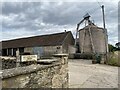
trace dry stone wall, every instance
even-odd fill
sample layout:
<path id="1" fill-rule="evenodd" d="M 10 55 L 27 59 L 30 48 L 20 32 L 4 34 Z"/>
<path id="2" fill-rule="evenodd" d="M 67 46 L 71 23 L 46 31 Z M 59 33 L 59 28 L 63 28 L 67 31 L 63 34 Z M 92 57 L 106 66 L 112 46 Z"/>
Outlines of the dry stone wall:
<path id="1" fill-rule="evenodd" d="M 9 69 L 2 70 L 3 74 L 2 75 L 2 88 L 68 88 L 68 62 L 67 57 L 63 57 L 64 56 L 60 57 L 56 57 L 59 59 L 58 62 L 53 63 L 48 65 L 39 65 L 41 64 L 32 65 L 24 67 L 21 67 Z"/>

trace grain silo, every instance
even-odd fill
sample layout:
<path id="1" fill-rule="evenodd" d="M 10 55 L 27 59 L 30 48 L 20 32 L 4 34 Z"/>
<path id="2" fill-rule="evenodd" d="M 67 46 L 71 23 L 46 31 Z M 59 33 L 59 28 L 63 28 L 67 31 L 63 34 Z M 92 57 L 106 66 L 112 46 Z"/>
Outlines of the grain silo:
<path id="1" fill-rule="evenodd" d="M 105 54 L 106 52 L 107 46 L 106 48 L 107 44 L 107 41 L 106 43 L 107 37 L 105 33 L 104 29 L 97 26 L 93 23 L 92 22 L 90 23 L 86 26 L 83 28 L 79 30 L 79 46 L 81 53 L 94 53 Z"/>

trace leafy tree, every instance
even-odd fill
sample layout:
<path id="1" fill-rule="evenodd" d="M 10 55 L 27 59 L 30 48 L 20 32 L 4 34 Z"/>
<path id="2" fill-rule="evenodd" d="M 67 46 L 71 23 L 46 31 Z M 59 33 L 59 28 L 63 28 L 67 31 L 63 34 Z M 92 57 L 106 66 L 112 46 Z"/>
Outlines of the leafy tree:
<path id="1" fill-rule="evenodd" d="M 113 52 L 117 50 L 117 48 L 110 44 L 108 44 L 109 52 Z"/>
<path id="2" fill-rule="evenodd" d="M 115 45 L 118 51 L 119 49 L 120 51 L 120 42 L 116 43 Z"/>

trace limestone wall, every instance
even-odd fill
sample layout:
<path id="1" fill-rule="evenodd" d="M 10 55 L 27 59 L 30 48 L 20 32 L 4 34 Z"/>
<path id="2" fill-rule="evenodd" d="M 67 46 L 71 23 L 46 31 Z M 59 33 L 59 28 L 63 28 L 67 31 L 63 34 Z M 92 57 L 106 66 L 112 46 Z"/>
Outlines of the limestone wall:
<path id="1" fill-rule="evenodd" d="M 63 56 L 61 57 L 57 57 L 58 61 L 51 64 L 46 65 L 36 64 L 36 65 L 34 64 L 29 66 L 23 67 L 14 68 L 10 69 L 6 69 L 1 72 L 3 72 L 2 77 L 2 88 L 42 88 L 40 87 L 47 88 L 67 88 L 68 86 L 68 64 L 67 57 L 63 57 Z"/>
<path id="2" fill-rule="evenodd" d="M 0 67 L 2 70 L 5 69 L 15 68 L 16 66 L 16 59 L 6 59 L 2 58 L 1 61 L 2 61 L 2 65 L 1 66 L 3 67 Z"/>

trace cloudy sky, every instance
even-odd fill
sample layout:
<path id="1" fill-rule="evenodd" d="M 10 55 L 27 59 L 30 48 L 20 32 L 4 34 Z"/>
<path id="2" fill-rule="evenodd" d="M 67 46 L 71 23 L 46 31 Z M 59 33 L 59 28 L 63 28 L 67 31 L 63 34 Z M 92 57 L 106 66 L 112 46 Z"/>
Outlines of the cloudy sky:
<path id="1" fill-rule="evenodd" d="M 93 2 L 66 2 L 58 1 L 50 2 L 52 1 L 42 2 L 4 2 L 0 3 L 1 6 L 2 4 L 2 12 L 0 15 L 0 22 L 2 22 L 2 36 L 0 40 L 8 40 L 17 38 L 34 36 L 39 35 L 54 33 L 61 32 L 65 31 L 63 30 L 72 31 L 73 35 L 75 35 L 76 24 L 81 20 L 82 20 L 84 15 L 88 12 L 91 16 L 90 20 L 91 19 L 97 25 L 101 27 L 103 26 L 102 23 L 102 14 L 101 10 L 100 5 L 104 4 L 105 6 L 105 7 L 106 27 L 108 31 L 109 39 L 109 43 L 114 45 L 118 40 L 118 2 L 101 2 L 104 0 L 97 0 Z M 83 28 L 82 26 L 79 28 Z"/>

